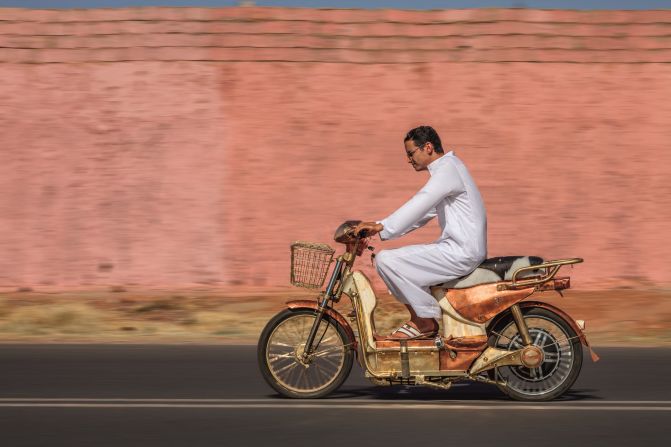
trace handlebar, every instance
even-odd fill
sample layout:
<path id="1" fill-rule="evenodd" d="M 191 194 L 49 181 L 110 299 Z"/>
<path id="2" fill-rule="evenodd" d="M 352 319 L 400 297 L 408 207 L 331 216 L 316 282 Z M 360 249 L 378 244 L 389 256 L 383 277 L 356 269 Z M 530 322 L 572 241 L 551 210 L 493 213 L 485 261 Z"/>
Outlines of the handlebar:
<path id="1" fill-rule="evenodd" d="M 360 230 L 356 235 L 353 228 L 347 230 L 347 234 L 352 235 L 357 238 L 360 239 L 362 239 L 368 237 L 368 231 L 365 229 Z"/>
<path id="2" fill-rule="evenodd" d="M 361 231 L 360 230 L 356 236 L 359 238 L 365 238 L 369 236 L 368 231 L 369 230 L 363 229 Z"/>

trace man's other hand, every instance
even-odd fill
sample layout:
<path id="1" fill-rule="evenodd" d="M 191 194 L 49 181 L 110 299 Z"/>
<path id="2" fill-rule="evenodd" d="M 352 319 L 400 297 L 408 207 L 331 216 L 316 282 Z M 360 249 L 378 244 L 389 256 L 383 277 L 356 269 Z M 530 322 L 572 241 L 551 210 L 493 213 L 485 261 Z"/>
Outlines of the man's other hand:
<path id="1" fill-rule="evenodd" d="M 382 224 L 374 222 L 363 222 L 359 224 L 354 228 L 354 234 L 357 235 L 363 230 L 366 230 L 366 237 L 372 236 L 382 231 L 384 228 Z"/>

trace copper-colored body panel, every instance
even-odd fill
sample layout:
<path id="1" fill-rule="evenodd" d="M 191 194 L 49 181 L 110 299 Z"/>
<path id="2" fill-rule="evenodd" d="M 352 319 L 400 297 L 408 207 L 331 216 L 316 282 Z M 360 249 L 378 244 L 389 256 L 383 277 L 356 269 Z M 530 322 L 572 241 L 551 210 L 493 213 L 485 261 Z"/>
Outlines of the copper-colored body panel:
<path id="1" fill-rule="evenodd" d="M 339 313 L 333 309 L 327 308 L 324 312 L 338 322 L 345 330 L 349 338 L 353 348 L 356 353 L 357 343 L 353 330 L 345 318 Z M 316 311 L 319 309 L 319 305 L 316 301 L 306 300 L 294 300 L 286 303 L 289 309 L 308 308 Z"/>
<path id="2" fill-rule="evenodd" d="M 439 367 L 441 371 L 450 370 L 467 371 L 475 360 L 475 359 L 479 357 L 482 351 L 480 348 L 476 350 L 468 350 L 452 351 L 444 350 L 440 351 Z"/>
<path id="3" fill-rule="evenodd" d="M 476 350 L 481 351 L 485 349 L 487 342 L 487 336 L 476 336 L 462 337 L 450 339 L 446 341 L 446 345 L 450 348 L 454 350 Z"/>
<path id="4" fill-rule="evenodd" d="M 547 282 L 536 286 L 536 291 L 562 290 L 570 288 L 570 277 L 560 277 Z"/>
<path id="5" fill-rule="evenodd" d="M 445 341 L 445 349 L 440 352 L 440 370 L 456 370 L 467 371 L 471 365 L 481 354 L 487 346 L 487 336 L 469 336 L 449 339 Z"/>
<path id="6" fill-rule="evenodd" d="M 490 284 L 485 284 L 465 289 L 449 289 L 446 294 L 446 298 L 455 310 L 466 319 L 480 323 L 484 323 L 511 306 L 520 301 L 526 298 L 534 292 L 534 288 L 532 287 L 516 290 L 505 290 L 501 291 L 497 290 L 498 283 L 492 283 Z"/>

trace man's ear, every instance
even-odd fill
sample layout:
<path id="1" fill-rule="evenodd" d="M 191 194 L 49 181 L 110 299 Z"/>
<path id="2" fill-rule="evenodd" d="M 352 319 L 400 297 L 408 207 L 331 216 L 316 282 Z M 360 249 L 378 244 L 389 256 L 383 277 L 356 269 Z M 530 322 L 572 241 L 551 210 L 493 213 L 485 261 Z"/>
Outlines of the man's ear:
<path id="1" fill-rule="evenodd" d="M 427 142 L 426 145 L 426 153 L 427 155 L 431 155 L 434 151 L 435 153 L 435 149 L 432 143 L 431 142 Z"/>

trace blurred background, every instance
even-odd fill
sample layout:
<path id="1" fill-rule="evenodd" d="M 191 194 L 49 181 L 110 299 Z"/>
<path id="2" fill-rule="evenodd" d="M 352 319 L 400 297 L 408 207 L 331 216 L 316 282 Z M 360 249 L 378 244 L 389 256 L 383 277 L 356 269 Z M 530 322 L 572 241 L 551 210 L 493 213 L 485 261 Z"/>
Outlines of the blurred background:
<path id="1" fill-rule="evenodd" d="M 586 262 L 564 272 L 572 277 L 573 288 L 557 304 L 586 321 L 596 344 L 671 344 L 670 260 L 671 180 L 671 6 L 668 1 L 561 2 L 313 1 L 25 1 L 0 1 L 0 129 L 0 341 L 26 340 L 255 342 L 261 327 L 288 299 L 310 295 L 289 285 L 289 243 L 298 239 L 331 243 L 333 231 L 345 219 L 382 220 L 415 193 L 427 178 L 407 165 L 402 139 L 410 127 L 432 125 L 446 146 L 464 160 L 480 188 L 488 211 L 489 256 L 536 255 L 546 258 L 583 257 Z M 382 302 L 378 315 L 383 327 L 406 318 L 376 278 Z M 433 241 L 439 234 L 435 223 L 396 242 L 372 242 L 377 249 Z M 377 277 L 366 255 L 358 265 L 372 277 Z"/>

